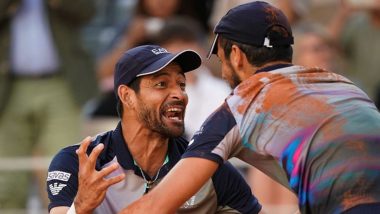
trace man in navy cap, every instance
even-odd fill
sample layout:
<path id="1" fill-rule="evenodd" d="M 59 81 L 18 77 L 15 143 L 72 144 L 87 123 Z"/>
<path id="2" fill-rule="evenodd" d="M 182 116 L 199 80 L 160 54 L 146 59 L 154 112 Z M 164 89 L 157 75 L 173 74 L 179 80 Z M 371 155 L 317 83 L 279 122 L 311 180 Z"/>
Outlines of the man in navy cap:
<path id="1" fill-rule="evenodd" d="M 146 209 L 153 213 L 171 213 L 188 198 L 227 160 L 232 157 L 237 157 L 259 169 L 272 178 L 290 189 L 298 196 L 300 212 L 307 213 L 380 213 L 380 114 L 373 103 L 366 94 L 345 77 L 319 68 L 306 68 L 292 64 L 292 46 L 293 42 L 292 31 L 286 18 L 280 10 L 267 3 L 257 1 L 238 6 L 230 10 L 220 21 L 215 29 L 216 38 L 210 52 L 216 54 L 222 63 L 222 75 L 234 89 L 223 105 L 212 114 L 193 137 L 181 160 L 154 190 L 123 211 L 125 213 L 143 213 Z"/>
<path id="2" fill-rule="evenodd" d="M 109 214 L 116 213 L 151 190 L 169 171 L 180 159 L 187 146 L 187 141 L 181 137 L 184 132 L 184 116 L 188 98 L 185 91 L 186 84 L 185 73 L 198 68 L 201 64 L 201 60 L 197 52 L 186 50 L 176 54 L 169 53 L 166 49 L 155 45 L 147 45 L 134 48 L 124 53 L 116 65 L 114 79 L 115 83 L 114 89 L 118 99 L 118 110 L 121 120 L 115 130 L 103 133 L 92 139 L 87 137 L 80 145 L 76 145 L 65 148 L 58 153 L 51 163 L 47 178 L 47 188 L 50 200 L 49 213 L 94 213 Z M 242 177 L 230 164 L 226 162 L 201 189 L 182 205 L 178 212 L 200 214 L 229 212 L 227 213 L 257 213 L 262 209 Z"/>

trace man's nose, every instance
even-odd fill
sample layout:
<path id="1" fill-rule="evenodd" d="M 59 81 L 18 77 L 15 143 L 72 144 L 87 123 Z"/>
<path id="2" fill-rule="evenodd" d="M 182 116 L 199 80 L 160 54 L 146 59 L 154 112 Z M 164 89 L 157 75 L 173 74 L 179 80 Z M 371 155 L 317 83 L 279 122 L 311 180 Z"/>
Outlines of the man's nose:
<path id="1" fill-rule="evenodd" d="M 186 92 L 182 87 L 178 86 L 174 88 L 173 89 L 171 93 L 171 97 L 179 100 L 187 100 L 188 96 L 187 98 L 187 94 Z"/>

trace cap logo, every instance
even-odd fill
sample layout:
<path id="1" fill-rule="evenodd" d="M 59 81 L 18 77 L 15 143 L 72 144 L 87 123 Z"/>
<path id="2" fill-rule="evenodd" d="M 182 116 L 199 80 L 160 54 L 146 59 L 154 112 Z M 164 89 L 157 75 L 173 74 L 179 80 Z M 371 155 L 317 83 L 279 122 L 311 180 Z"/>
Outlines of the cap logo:
<path id="1" fill-rule="evenodd" d="M 266 48 L 271 48 L 274 46 L 270 45 L 270 41 L 268 37 L 265 37 L 263 46 L 268 47 Z"/>
<path id="2" fill-rule="evenodd" d="M 150 50 L 156 55 L 158 55 L 164 53 L 168 53 L 168 51 L 166 49 L 162 48 L 158 48 Z"/>

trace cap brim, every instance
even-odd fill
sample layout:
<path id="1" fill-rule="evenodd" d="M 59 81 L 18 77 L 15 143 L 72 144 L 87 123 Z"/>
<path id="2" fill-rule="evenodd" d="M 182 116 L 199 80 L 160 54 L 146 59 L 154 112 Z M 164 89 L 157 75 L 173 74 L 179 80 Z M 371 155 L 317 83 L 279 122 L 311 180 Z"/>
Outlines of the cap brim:
<path id="1" fill-rule="evenodd" d="M 219 35 L 220 34 L 216 34 L 210 49 L 206 57 L 208 59 L 210 59 L 212 55 L 212 54 L 216 54 L 217 52 L 217 42 Z"/>
<path id="2" fill-rule="evenodd" d="M 135 76 L 138 77 L 153 74 L 161 70 L 172 62 L 177 62 L 180 66 L 185 74 L 186 71 L 187 72 L 197 69 L 201 65 L 202 61 L 200 55 L 196 52 L 192 50 L 185 50 L 176 54 L 169 54 L 158 60 L 147 67 L 137 75 Z"/>

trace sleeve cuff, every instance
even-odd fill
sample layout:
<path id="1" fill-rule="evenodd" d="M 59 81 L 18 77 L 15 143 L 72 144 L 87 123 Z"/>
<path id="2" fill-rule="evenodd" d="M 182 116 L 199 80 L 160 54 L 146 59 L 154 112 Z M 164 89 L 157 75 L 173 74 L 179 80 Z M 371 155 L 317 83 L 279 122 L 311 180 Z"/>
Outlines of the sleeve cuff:
<path id="1" fill-rule="evenodd" d="M 218 155 L 217 154 L 209 153 L 206 154 L 202 152 L 187 152 L 182 155 L 182 159 L 184 158 L 188 158 L 192 157 L 201 158 L 213 161 L 219 164 L 220 165 L 224 164 L 224 160 Z"/>

